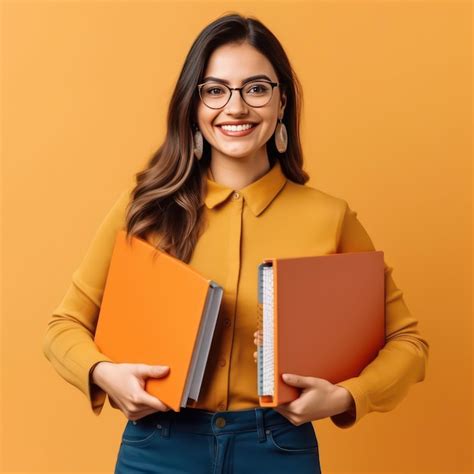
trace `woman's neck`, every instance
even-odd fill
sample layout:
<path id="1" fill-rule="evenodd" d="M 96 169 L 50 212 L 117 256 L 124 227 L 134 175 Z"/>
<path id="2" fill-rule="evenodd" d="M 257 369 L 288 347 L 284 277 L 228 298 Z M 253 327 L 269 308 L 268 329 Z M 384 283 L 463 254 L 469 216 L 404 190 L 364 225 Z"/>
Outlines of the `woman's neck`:
<path id="1" fill-rule="evenodd" d="M 250 161 L 240 160 L 235 158 L 229 159 L 212 158 L 209 167 L 209 172 L 211 179 L 217 183 L 234 190 L 239 190 L 244 188 L 264 175 L 271 169 L 271 164 L 266 154 L 260 158 Z"/>

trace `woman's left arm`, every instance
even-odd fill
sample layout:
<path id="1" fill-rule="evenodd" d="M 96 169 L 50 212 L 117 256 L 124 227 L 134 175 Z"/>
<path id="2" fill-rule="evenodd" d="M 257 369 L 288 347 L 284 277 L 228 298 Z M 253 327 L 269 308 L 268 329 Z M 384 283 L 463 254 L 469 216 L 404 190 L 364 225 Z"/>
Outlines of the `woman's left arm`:
<path id="1" fill-rule="evenodd" d="M 385 263 L 385 296 L 386 342 L 374 360 L 365 367 L 357 377 L 350 378 L 334 385 L 325 380 L 311 377 L 303 377 L 293 374 L 284 382 L 303 388 L 302 396 L 288 404 L 277 407 L 278 411 L 296 424 L 329 416 L 335 425 L 341 428 L 349 428 L 359 421 L 363 416 L 373 411 L 384 412 L 392 410 L 405 398 L 411 385 L 424 380 L 429 352 L 429 343 L 420 333 L 417 319 L 413 317 L 403 299 L 403 293 L 396 285 L 392 277 L 392 268 Z M 337 238 L 338 243 L 337 248 L 338 253 L 376 250 L 371 239 L 357 217 L 357 213 L 349 208 L 345 200 Z"/>

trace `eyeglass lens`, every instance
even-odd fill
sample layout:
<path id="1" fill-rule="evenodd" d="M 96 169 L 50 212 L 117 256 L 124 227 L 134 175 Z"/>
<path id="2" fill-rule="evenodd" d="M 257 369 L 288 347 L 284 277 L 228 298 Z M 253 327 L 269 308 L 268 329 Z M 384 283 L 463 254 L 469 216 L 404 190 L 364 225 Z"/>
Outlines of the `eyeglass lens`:
<path id="1" fill-rule="evenodd" d="M 272 86 L 265 82 L 258 81 L 246 84 L 242 90 L 242 95 L 245 101 L 248 105 L 257 107 L 265 105 L 271 99 L 272 93 Z M 206 105 L 213 108 L 219 108 L 224 106 L 228 102 L 231 91 L 226 87 L 218 83 L 206 83 L 201 89 L 201 98 Z"/>

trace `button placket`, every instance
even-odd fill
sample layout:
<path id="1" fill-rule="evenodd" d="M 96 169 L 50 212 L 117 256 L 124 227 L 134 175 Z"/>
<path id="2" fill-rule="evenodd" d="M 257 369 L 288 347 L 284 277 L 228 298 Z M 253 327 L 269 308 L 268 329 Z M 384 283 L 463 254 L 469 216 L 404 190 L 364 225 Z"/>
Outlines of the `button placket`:
<path id="1" fill-rule="evenodd" d="M 235 191 L 233 195 L 234 202 L 231 206 L 230 212 L 228 252 L 228 271 L 225 284 L 226 292 L 226 312 L 228 316 L 224 321 L 224 327 L 230 327 L 232 322 L 235 318 L 236 304 L 241 258 L 240 250 L 241 242 L 243 201 L 241 194 Z M 228 398 L 229 374 L 229 370 L 234 333 L 233 331 L 227 331 L 222 333 L 222 343 L 218 357 L 217 366 L 223 368 L 218 378 L 217 386 L 223 391 L 219 395 L 221 401 L 218 405 L 218 411 L 223 411 L 227 409 Z M 235 323 L 231 326 L 235 329 Z"/>

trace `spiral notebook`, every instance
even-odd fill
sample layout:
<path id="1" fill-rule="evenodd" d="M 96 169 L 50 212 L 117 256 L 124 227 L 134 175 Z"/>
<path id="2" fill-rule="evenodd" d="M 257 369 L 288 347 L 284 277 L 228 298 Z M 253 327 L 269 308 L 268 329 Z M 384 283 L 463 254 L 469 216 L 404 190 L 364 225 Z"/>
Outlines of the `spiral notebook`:
<path id="1" fill-rule="evenodd" d="M 144 389 L 175 411 L 198 399 L 224 289 L 181 260 L 157 249 L 146 241 L 133 236 L 129 245 L 124 230 L 120 230 L 117 234 L 97 323 L 94 340 L 101 352 L 117 363 L 143 363 L 153 365 L 166 365 L 170 367 L 166 376 L 158 378 L 147 378 Z"/>
<path id="2" fill-rule="evenodd" d="M 363 368 L 374 359 L 385 344 L 385 304 L 384 253 L 380 251 L 368 251 L 290 258 L 266 258 L 258 267 L 258 282 L 257 329 L 262 331 L 262 344 L 257 346 L 257 385 L 260 406 L 274 407 L 293 400 L 299 396 L 300 390 L 283 382 L 281 375 L 287 373 L 323 378 L 334 384 L 359 375 Z"/>

